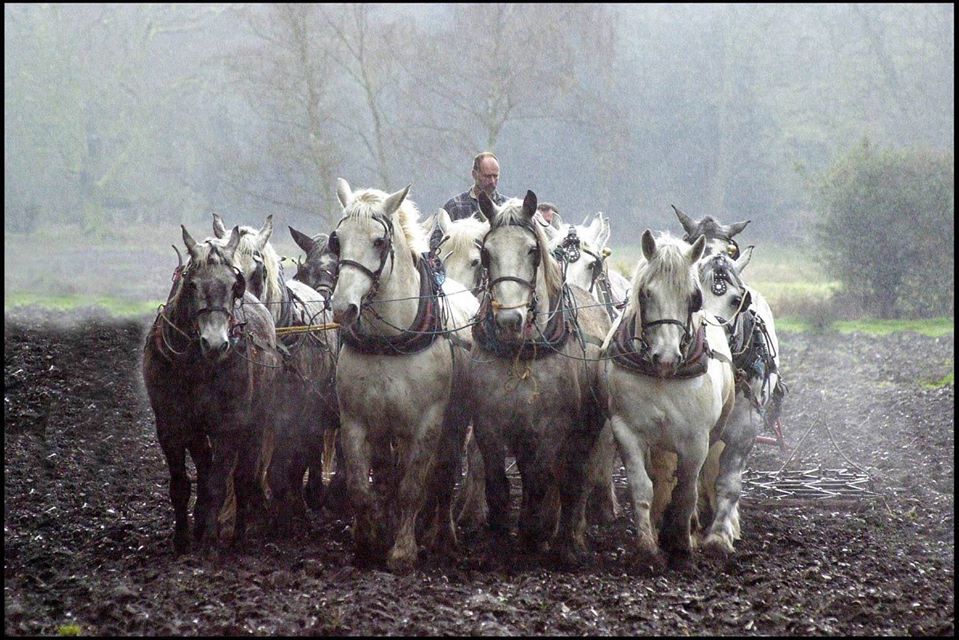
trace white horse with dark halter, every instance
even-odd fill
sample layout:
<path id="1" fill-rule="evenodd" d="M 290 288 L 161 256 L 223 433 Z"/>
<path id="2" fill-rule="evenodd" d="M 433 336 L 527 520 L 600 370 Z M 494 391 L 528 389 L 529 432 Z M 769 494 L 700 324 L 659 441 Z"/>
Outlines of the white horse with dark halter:
<path id="1" fill-rule="evenodd" d="M 573 562 L 586 547 L 583 535 L 587 463 L 604 421 L 601 404 L 597 396 L 599 347 L 610 323 L 607 317 L 593 302 L 585 290 L 564 284 L 560 268 L 549 251 L 543 229 L 532 220 L 537 205 L 535 193 L 528 191 L 524 200 L 512 199 L 499 208 L 482 192 L 479 198 L 481 209 L 492 226 L 481 243 L 481 260 L 484 271 L 480 310 L 473 331 L 474 337 L 470 375 L 474 430 L 486 465 L 486 491 L 490 527 L 501 542 L 508 529 L 509 484 L 505 472 L 504 460 L 507 450 L 515 456 L 522 479 L 523 495 L 519 524 L 520 545 L 526 551 L 540 551 L 547 545 L 560 562 Z"/>
<path id="2" fill-rule="evenodd" d="M 324 503 L 326 492 L 322 481 L 323 445 L 325 432 L 338 428 L 338 411 L 333 383 L 337 337 L 335 331 L 311 330 L 311 326 L 321 326 L 331 321 L 331 315 L 325 304 L 324 296 L 304 283 L 284 278 L 279 256 L 269 241 L 273 230 L 272 214 L 259 230 L 249 226 L 240 226 L 240 241 L 233 260 L 247 280 L 249 289 L 273 316 L 283 357 L 282 366 L 277 376 L 275 423 L 276 445 L 267 477 L 277 509 L 277 525 L 284 532 L 290 530 L 294 520 L 305 518 L 305 502 L 315 509 Z M 213 213 L 214 243 L 226 243 L 226 228 L 221 217 Z M 341 494 L 346 491 L 341 477 L 330 486 L 331 492 Z M 303 478 L 308 468 L 309 480 L 304 493 Z"/>
<path id="3" fill-rule="evenodd" d="M 450 508 L 462 440 L 469 417 L 458 397 L 465 386 L 468 354 L 458 348 L 457 329 L 465 331 L 477 309 L 476 298 L 448 279 L 440 286 L 423 254 L 428 248 L 415 205 L 406 198 L 409 187 L 390 194 L 372 188 L 353 192 L 345 180 L 340 179 L 336 189 L 344 214 L 329 239 L 329 247 L 338 257 L 339 272 L 333 295 L 333 312 L 344 343 L 338 359 L 336 383 L 341 422 L 341 440 L 346 460 L 348 489 L 354 511 L 354 543 L 358 560 L 377 559 L 384 553 L 390 570 L 403 571 L 414 565 L 417 555 L 417 517 L 429 497 L 430 503 L 424 511 L 426 526 L 443 551 L 456 543 Z"/>
<path id="4" fill-rule="evenodd" d="M 621 313 L 629 292 L 630 281 L 616 270 L 610 270 L 606 259 L 610 252 L 607 247 L 611 232 L 608 218 L 601 211 L 594 215 L 588 215 L 580 225 L 562 223 L 558 228 L 541 221 L 548 238 L 551 251 L 563 268 L 566 282 L 586 289 L 603 308 L 612 322 Z M 611 430 L 608 426 L 601 431 L 599 444 L 595 450 L 595 459 L 590 462 L 591 483 L 594 487 L 587 506 L 590 519 L 602 523 L 608 523 L 615 520 L 620 511 L 612 476 L 620 463 Z"/>
<path id="5" fill-rule="evenodd" d="M 723 330 L 711 315 L 700 310 L 702 299 L 696 264 L 703 252 L 705 240 L 698 240 L 692 247 L 667 235 L 655 240 L 648 229 L 642 236 L 643 257 L 636 268 L 627 307 L 606 338 L 605 352 L 612 359 L 605 364 L 612 429 L 625 464 L 633 502 L 638 564 L 659 568 L 663 563 L 660 546 L 674 559 L 682 561 L 692 552 L 691 526 L 697 503 L 697 481 L 712 443 L 718 439 L 733 408 L 735 389 L 730 353 Z M 664 469 L 672 455 L 676 456 L 675 483 Z"/>
<path id="6" fill-rule="evenodd" d="M 740 538 L 739 501 L 746 459 L 763 427 L 771 427 L 778 420 L 784 390 L 779 373 L 779 348 L 771 311 L 766 301 L 743 282 L 741 273 L 749 258 L 748 254 L 734 261 L 723 251 L 702 259 L 698 266 L 704 293 L 704 308 L 715 315 L 727 333 L 736 375 L 737 396 L 735 409 L 729 419 L 721 441 L 710 455 L 711 459 L 718 457 L 715 463 L 714 498 L 709 506 L 712 512 L 711 523 L 707 528 L 706 545 L 730 554 L 734 550 L 733 543 Z"/>
<path id="7" fill-rule="evenodd" d="M 490 229 L 489 221 L 480 213 L 454 221 L 445 209 L 440 208 L 432 221 L 423 226 L 429 229 L 436 225 L 441 230 L 441 240 L 435 250 L 449 279 L 460 284 L 477 294 L 482 272 L 480 249 L 481 240 Z M 488 512 L 485 494 L 485 473 L 482 455 L 471 429 L 466 440 L 467 464 L 467 473 L 462 485 L 456 522 L 468 529 L 478 529 L 486 525 Z"/>

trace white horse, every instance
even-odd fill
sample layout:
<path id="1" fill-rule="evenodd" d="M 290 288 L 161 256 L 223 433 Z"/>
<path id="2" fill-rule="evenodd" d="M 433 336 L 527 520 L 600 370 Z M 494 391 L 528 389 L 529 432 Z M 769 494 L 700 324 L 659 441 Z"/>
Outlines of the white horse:
<path id="1" fill-rule="evenodd" d="M 700 260 L 698 267 L 704 295 L 704 309 L 715 315 L 727 330 L 734 368 L 737 373 L 737 392 L 735 408 L 729 419 L 721 441 L 711 450 L 709 464 L 715 468 L 714 493 L 706 492 L 711 499 L 712 521 L 707 530 L 706 547 L 729 554 L 734 551 L 733 543 L 740 538 L 739 500 L 746 459 L 762 427 L 771 427 L 778 420 L 784 389 L 779 373 L 779 347 L 771 309 L 760 293 L 746 285 L 741 275 L 752 254 L 750 248 L 735 262 L 724 249 Z"/>
<path id="2" fill-rule="evenodd" d="M 512 199 L 499 208 L 481 193 L 479 203 L 491 226 L 482 243 L 483 286 L 482 303 L 474 330 L 472 366 L 470 373 L 474 427 L 486 468 L 486 492 L 491 530 L 500 537 L 508 531 L 509 484 L 506 478 L 504 460 L 507 450 L 515 456 L 522 479 L 523 497 L 519 524 L 520 542 L 525 551 L 537 551 L 548 543 L 559 561 L 572 562 L 585 547 L 583 532 L 587 462 L 604 420 L 600 401 L 596 395 L 599 347 L 610 323 L 604 312 L 591 304 L 587 291 L 564 284 L 559 266 L 549 252 L 542 228 L 532 220 L 536 209 L 536 195 L 529 191 L 524 200 Z"/>
<path id="3" fill-rule="evenodd" d="M 462 284 L 472 292 L 479 288 L 482 269 L 480 251 L 481 240 L 490 229 L 489 221 L 479 214 L 453 221 L 445 209 L 440 208 L 435 216 L 435 225 L 439 227 L 442 235 L 437 251 L 447 275 L 451 280 Z M 467 455 L 467 472 L 463 483 L 457 522 L 469 529 L 478 529 L 486 524 L 488 513 L 485 494 L 485 474 L 482 455 L 471 428 L 467 435 L 466 447 Z M 433 228 L 434 224 L 428 222 L 423 228 Z"/>
<path id="4" fill-rule="evenodd" d="M 450 505 L 463 435 L 469 416 L 457 398 L 464 393 L 467 353 L 458 351 L 456 329 L 467 327 L 477 308 L 477 301 L 448 279 L 441 288 L 447 297 L 438 296 L 427 262 L 422 257 L 428 246 L 414 203 L 406 199 L 409 187 L 391 194 L 370 188 L 354 193 L 345 180 L 339 179 L 336 191 L 344 212 L 328 243 L 339 258 L 339 274 L 332 298 L 334 318 L 345 342 L 338 359 L 336 382 L 341 422 L 341 440 L 346 460 L 348 489 L 354 511 L 354 543 L 358 559 L 366 559 L 388 550 L 387 563 L 393 572 L 411 568 L 417 557 L 416 520 L 428 496 L 436 509 L 423 511 L 445 545 L 456 545 Z M 386 494 L 386 504 L 374 493 L 373 488 Z M 368 481 L 372 466 L 374 487 Z"/>
<path id="5" fill-rule="evenodd" d="M 696 264 L 703 252 L 705 240 L 698 241 L 691 247 L 667 235 L 655 240 L 648 229 L 642 236 L 643 257 L 636 269 L 626 310 L 608 334 L 604 350 L 613 360 L 606 363 L 607 393 L 612 429 L 626 468 L 633 501 L 639 563 L 658 568 L 664 562 L 657 543 L 680 561 L 691 553 L 691 522 L 697 503 L 697 481 L 711 444 L 720 435 L 733 406 L 735 391 L 729 349 L 722 328 L 700 309 L 702 300 Z M 656 470 L 663 456 L 676 454 L 675 487 L 667 499 L 673 480 Z M 665 508 L 658 537 L 656 531 L 660 510 Z"/>
<path id="6" fill-rule="evenodd" d="M 284 531 L 290 530 L 293 519 L 305 517 L 304 500 L 316 509 L 323 503 L 326 491 L 322 482 L 323 447 L 325 434 L 338 428 L 338 417 L 333 379 L 337 338 L 335 331 L 300 331 L 283 336 L 284 329 L 324 324 L 332 320 L 320 293 L 302 282 L 284 279 L 279 256 L 269 241 L 274 227 L 271 214 L 259 230 L 248 226 L 240 226 L 240 242 L 233 261 L 247 279 L 249 291 L 257 296 L 273 316 L 284 355 L 282 368 L 277 377 L 276 440 L 276 447 L 268 473 L 269 484 L 278 509 L 277 526 Z M 226 243 L 226 228 L 221 217 L 213 213 L 214 243 Z M 338 499 L 346 490 L 341 476 L 329 489 Z M 311 474 L 304 494 L 303 477 L 308 468 Z"/>
<path id="7" fill-rule="evenodd" d="M 587 290 L 598 303 L 602 304 L 611 321 L 621 314 L 621 305 L 627 298 L 630 286 L 629 280 L 617 271 L 610 269 L 606 259 L 610 253 L 607 247 L 611 232 L 608 218 L 601 211 L 594 215 L 588 215 L 580 225 L 562 223 L 558 228 L 544 224 L 544 229 L 549 240 L 550 249 L 563 266 L 566 282 Z M 593 489 L 588 504 L 590 519 L 603 523 L 613 522 L 620 512 L 612 476 L 620 463 L 611 429 L 608 424 L 600 434 L 598 446 L 594 450 L 595 459 L 589 465 Z"/>

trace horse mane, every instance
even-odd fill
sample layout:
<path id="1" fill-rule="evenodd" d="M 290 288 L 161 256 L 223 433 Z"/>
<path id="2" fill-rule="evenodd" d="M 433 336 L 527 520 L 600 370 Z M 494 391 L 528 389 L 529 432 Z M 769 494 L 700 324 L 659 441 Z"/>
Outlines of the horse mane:
<path id="1" fill-rule="evenodd" d="M 689 246 L 686 242 L 676 238 L 667 232 L 663 232 L 656 240 L 656 252 L 651 260 L 641 259 L 633 276 L 630 294 L 630 306 L 637 309 L 639 303 L 638 296 L 640 291 L 647 287 L 650 281 L 654 279 L 665 281 L 666 285 L 677 291 L 685 291 L 695 287 L 695 274 L 685 256 Z"/>
<path id="2" fill-rule="evenodd" d="M 544 231 L 539 225 L 529 219 L 523 211 L 523 200 L 516 198 L 510 198 L 499 210 L 490 228 L 497 228 L 515 224 L 532 229 L 539 247 L 542 270 L 550 297 L 558 295 L 564 285 L 564 281 L 561 269 L 558 263 L 554 258 L 550 250 L 550 246 Z"/>
<path id="3" fill-rule="evenodd" d="M 449 251 L 458 255 L 472 248 L 474 241 L 482 237 L 482 236 L 488 228 L 489 223 L 480 220 L 474 217 L 468 217 L 455 221 L 448 229 L 448 240 L 444 243 L 443 252 Z"/>
<path id="4" fill-rule="evenodd" d="M 394 215 L 407 246 L 412 254 L 414 264 L 418 265 L 421 254 L 429 250 L 428 239 L 419 222 L 419 211 L 415 203 L 407 197 L 403 201 Z M 377 189 L 369 188 L 354 192 L 354 198 L 347 209 L 345 216 L 356 220 L 371 220 L 377 217 L 382 217 L 381 205 L 390 194 Z"/>

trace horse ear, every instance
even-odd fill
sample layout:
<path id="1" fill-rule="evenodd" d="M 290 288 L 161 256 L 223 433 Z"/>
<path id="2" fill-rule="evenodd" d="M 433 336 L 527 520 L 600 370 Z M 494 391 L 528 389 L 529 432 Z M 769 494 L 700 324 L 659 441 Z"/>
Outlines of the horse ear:
<path id="1" fill-rule="evenodd" d="M 288 227 L 295 243 L 309 255 L 313 251 L 315 250 L 317 244 L 313 239 L 290 226 Z"/>
<path id="2" fill-rule="evenodd" d="M 687 234 L 691 234 L 695 232 L 696 228 L 696 223 L 686 214 L 675 206 L 676 205 L 669 205 L 673 208 L 678 218 Z"/>
<path id="3" fill-rule="evenodd" d="M 257 234 L 257 249 L 261 251 L 263 250 L 270 238 L 273 230 L 273 216 L 271 213 L 267 218 L 263 226 Z"/>
<path id="4" fill-rule="evenodd" d="M 190 255 L 190 259 L 195 262 L 199 260 L 197 243 L 187 231 L 184 225 L 181 224 L 182 234 L 183 240 L 187 248 Z"/>
<path id="5" fill-rule="evenodd" d="M 744 251 L 740 253 L 742 254 L 735 260 L 734 264 L 737 274 L 741 274 L 744 269 L 751 259 L 752 252 L 755 246 L 751 245 Z"/>
<path id="6" fill-rule="evenodd" d="M 602 222 L 600 218 L 596 217 L 590 223 L 587 228 L 587 232 L 590 243 L 599 248 L 604 244 L 600 242 L 602 231 Z"/>
<path id="7" fill-rule="evenodd" d="M 384 201 L 383 206 L 384 212 L 387 216 L 391 216 L 399 209 L 406 197 L 411 187 L 411 184 L 403 189 L 389 195 Z"/>
<path id="8" fill-rule="evenodd" d="M 493 202 L 484 191 L 481 191 L 478 197 L 481 212 L 492 225 L 492 224 L 496 217 L 497 211 Z"/>
<path id="9" fill-rule="evenodd" d="M 436 223 L 439 228 L 443 234 L 446 234 L 452 224 L 452 221 L 448 213 L 444 208 L 440 208 L 437 213 Z"/>
<path id="10" fill-rule="evenodd" d="M 353 195 L 350 186 L 346 180 L 342 178 L 337 178 L 337 196 L 342 207 L 345 208 L 349 206 L 353 199 Z"/>
<path id="11" fill-rule="evenodd" d="M 724 229 L 729 237 L 731 238 L 742 231 L 752 220 L 744 220 L 746 221 L 726 225 Z"/>
<path id="12" fill-rule="evenodd" d="M 611 229 L 608 218 L 601 212 L 599 212 L 598 216 L 601 222 L 601 227 L 598 239 L 597 248 L 600 249 L 607 246 L 611 235 Z"/>
<path id="13" fill-rule="evenodd" d="M 216 237 L 222 239 L 226 237 L 227 231 L 224 223 L 222 218 L 217 213 L 213 213 L 213 232 Z"/>
<path id="14" fill-rule="evenodd" d="M 647 261 L 651 260 L 656 251 L 656 243 L 650 230 L 646 229 L 642 235 L 641 243 L 643 254 Z"/>
<path id="15" fill-rule="evenodd" d="M 693 244 L 690 249 L 687 250 L 687 257 L 692 265 L 699 261 L 703 254 L 705 247 L 706 237 L 701 235 L 697 239 Z"/>
<path id="16" fill-rule="evenodd" d="M 537 198 L 534 192 L 528 190 L 523 202 L 523 212 L 527 217 L 532 218 L 537 209 Z"/>
<path id="17" fill-rule="evenodd" d="M 229 241 L 223 250 L 224 257 L 230 262 L 232 263 L 235 252 L 239 244 L 241 235 L 239 228 L 239 226 L 234 226 L 231 232 Z"/>

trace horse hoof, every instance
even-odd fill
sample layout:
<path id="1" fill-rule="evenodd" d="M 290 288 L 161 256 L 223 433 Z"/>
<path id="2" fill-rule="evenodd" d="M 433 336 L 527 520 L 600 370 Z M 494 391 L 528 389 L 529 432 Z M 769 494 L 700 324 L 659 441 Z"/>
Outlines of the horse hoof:
<path id="1" fill-rule="evenodd" d="M 704 552 L 717 556 L 724 557 L 734 553 L 734 548 L 732 542 L 720 534 L 716 533 L 711 533 L 703 543 L 703 548 Z"/>
<path id="2" fill-rule="evenodd" d="M 643 575 L 656 575 L 662 573 L 666 568 L 666 559 L 658 552 L 653 552 L 652 551 L 639 551 L 631 558 L 630 563 L 632 569 Z"/>
<path id="3" fill-rule="evenodd" d="M 387 565 L 391 573 L 401 575 L 409 573 L 415 567 L 415 554 L 411 557 L 406 555 L 394 554 L 391 553 L 387 560 Z"/>

